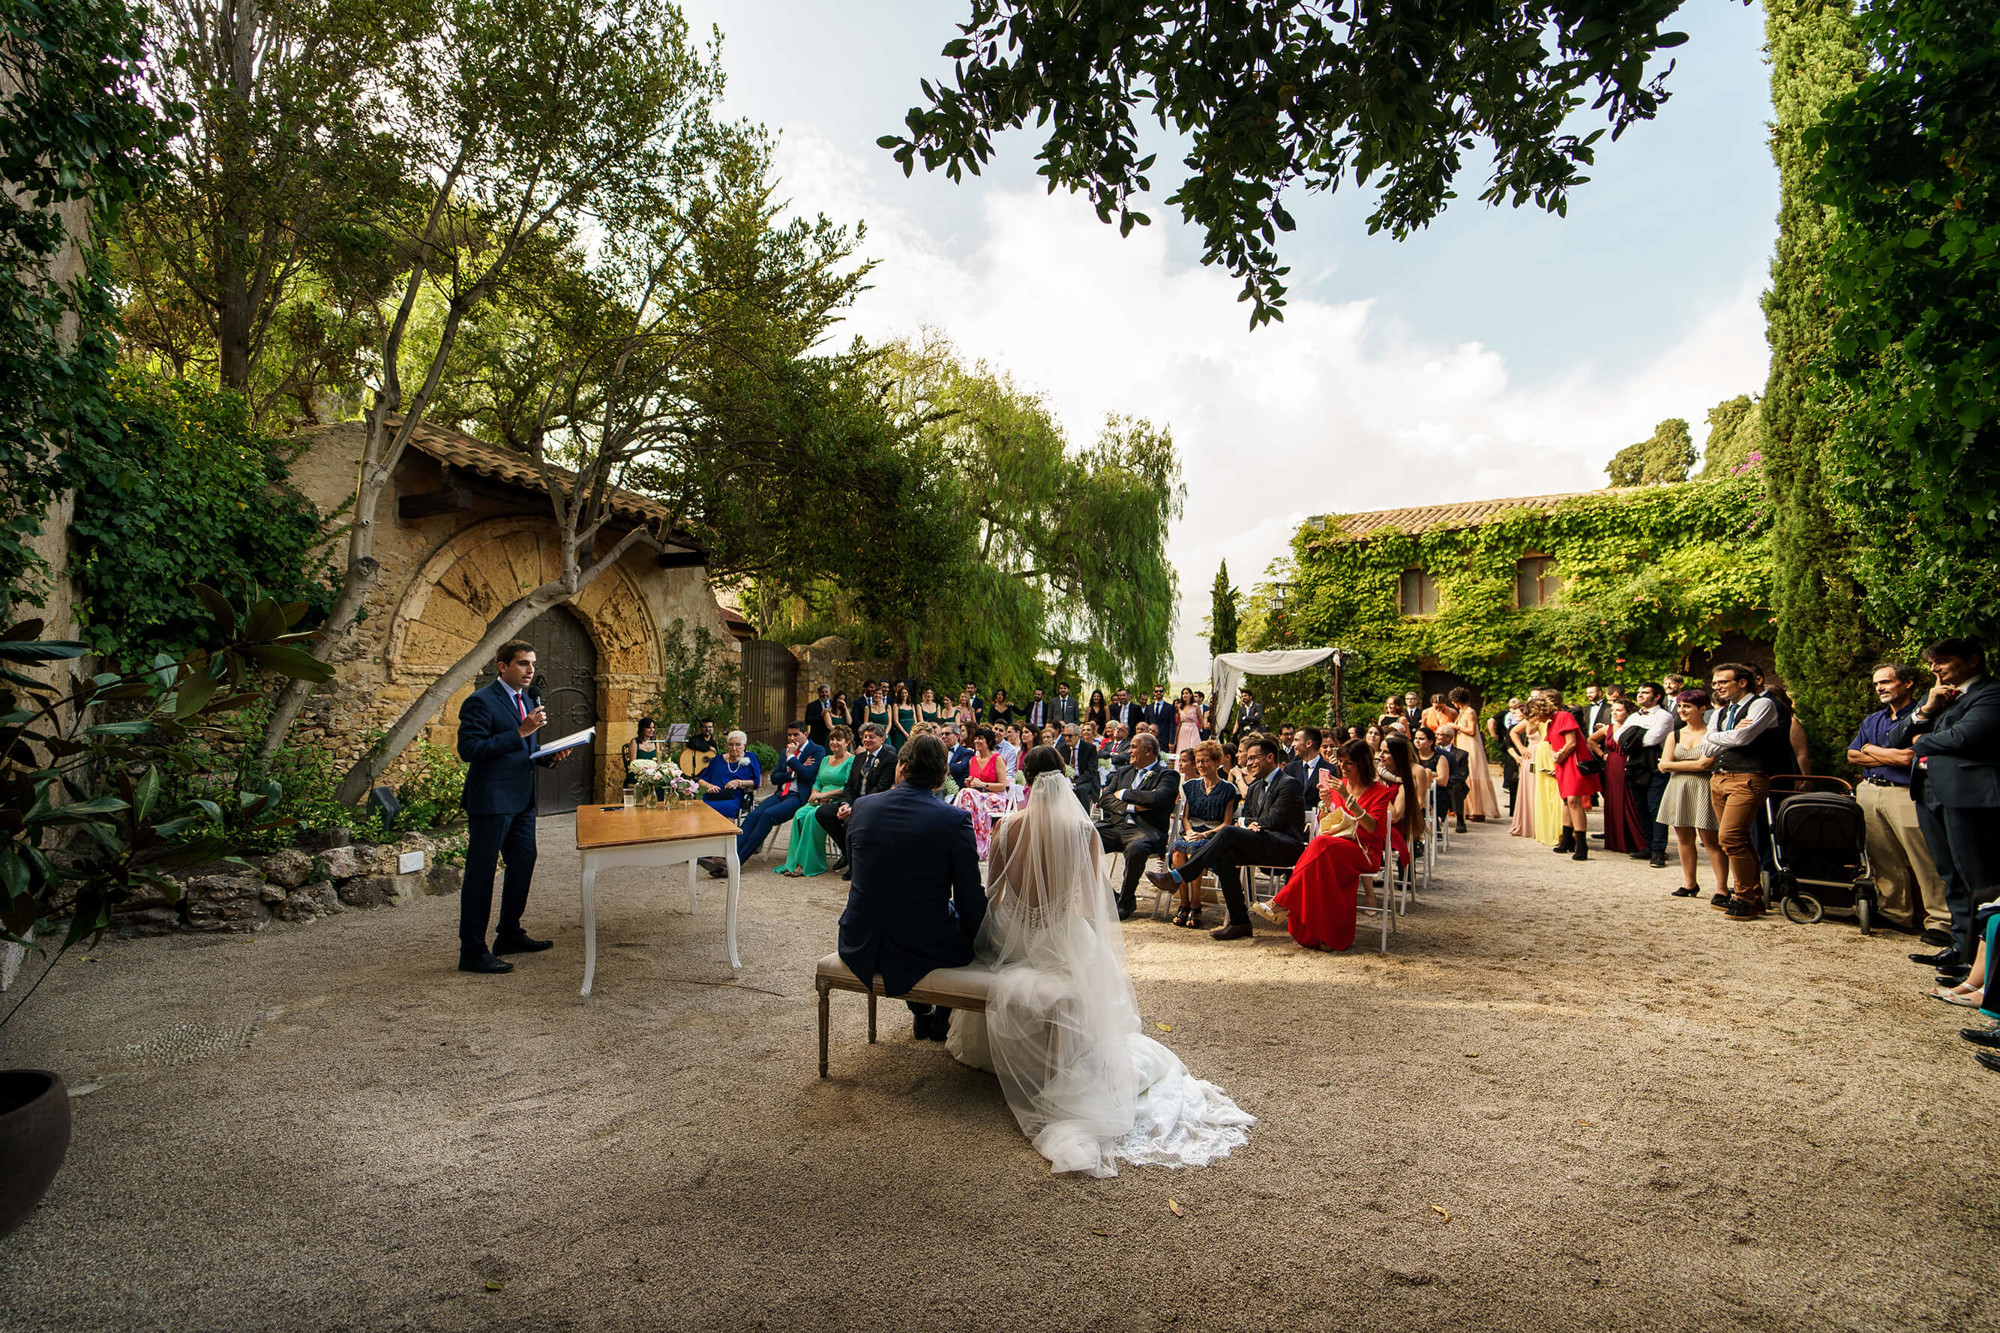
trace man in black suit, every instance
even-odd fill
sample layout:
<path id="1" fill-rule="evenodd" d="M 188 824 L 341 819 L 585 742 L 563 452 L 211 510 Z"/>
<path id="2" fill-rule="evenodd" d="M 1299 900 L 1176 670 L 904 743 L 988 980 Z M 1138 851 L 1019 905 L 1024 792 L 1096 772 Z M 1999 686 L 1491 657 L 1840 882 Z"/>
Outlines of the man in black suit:
<path id="1" fill-rule="evenodd" d="M 1283 766 L 1285 772 L 1300 784 L 1302 791 L 1317 791 L 1317 774 L 1321 767 L 1332 762 L 1321 757 L 1323 734 L 1316 728 L 1308 726 L 1296 729 L 1293 739 L 1293 759 Z"/>
<path id="2" fill-rule="evenodd" d="M 822 803 L 815 812 L 815 819 L 837 846 L 838 855 L 835 867 L 847 871 L 849 821 L 855 804 L 861 797 L 887 791 L 894 783 L 897 750 L 886 745 L 883 728 L 877 723 L 866 723 L 861 729 L 857 751 L 851 764 L 839 800 Z"/>
<path id="3" fill-rule="evenodd" d="M 1134 726 L 1143 719 L 1142 706 L 1132 702 L 1129 693 L 1126 689 L 1120 688 L 1114 694 L 1111 702 L 1108 706 L 1108 717 L 1110 721 L 1119 723 L 1129 728 Z"/>
<path id="4" fill-rule="evenodd" d="M 931 970 L 968 965 L 986 906 L 970 814 L 936 799 L 945 776 L 943 747 L 935 736 L 921 735 L 903 747 L 894 787 L 855 801 L 848 823 L 851 884 L 848 902 L 839 922 L 838 952 L 845 965 L 860 979 L 881 978 L 885 995 L 904 996 Z M 911 1003 L 916 1038 L 942 1041 L 947 1036 L 950 1010 Z"/>
<path id="5" fill-rule="evenodd" d="M 1238 760 L 1249 769 L 1252 780 L 1238 823 L 1217 829 L 1183 865 L 1164 872 L 1149 872 L 1149 880 L 1157 887 L 1171 890 L 1185 880 L 1196 880 L 1210 868 L 1216 869 L 1229 919 L 1211 937 L 1224 941 L 1250 937 L 1253 933 L 1241 873 L 1243 866 L 1293 866 L 1305 849 L 1305 789 L 1279 765 L 1281 751 L 1275 738 L 1261 733 L 1242 741 Z"/>
<path id="6" fill-rule="evenodd" d="M 1070 785 L 1087 812 L 1095 805 L 1099 793 L 1100 777 L 1097 745 L 1084 733 L 1088 730 L 1073 721 L 1064 725 L 1064 733 L 1056 748 L 1063 763 L 1075 773 Z"/>
<path id="7" fill-rule="evenodd" d="M 1977 909 L 2000 896 L 2000 685 L 1986 672 L 1985 647 L 1978 640 L 1955 638 L 1933 643 L 1924 653 L 1939 682 L 1919 705 L 1896 724 L 1889 745 L 1909 751 L 1912 761 L 1910 789 L 1926 844 L 1945 887 L 1957 964 L 1969 967 L 1978 946 L 1972 923 Z M 1982 1062 L 2000 1070 L 1990 1052 L 1982 1052 Z"/>
<path id="8" fill-rule="evenodd" d="M 1037 738 L 1042 728 L 1050 724 L 1053 716 L 1043 690 L 1037 686 L 1025 713 L 1025 722 Z"/>
<path id="9" fill-rule="evenodd" d="M 1586 736 L 1594 735 L 1598 727 L 1611 723 L 1612 698 L 1593 683 L 1585 688 L 1585 705 L 1581 711 L 1580 720 Z"/>
<path id="10" fill-rule="evenodd" d="M 1255 701 L 1249 689 L 1245 687 L 1239 690 L 1235 714 L 1231 717 L 1231 738 L 1239 743 L 1247 736 L 1262 731 L 1263 721 L 1261 705 Z"/>
<path id="11" fill-rule="evenodd" d="M 1070 692 L 1070 688 L 1067 683 L 1057 683 L 1057 696 L 1052 707 L 1052 720 L 1058 725 L 1065 726 L 1078 723 L 1080 717 L 1077 702 Z"/>
<path id="12" fill-rule="evenodd" d="M 1157 743 L 1151 735 L 1141 734 L 1132 738 L 1128 763 L 1114 772 L 1098 803 L 1103 816 L 1096 824 L 1104 850 L 1122 852 L 1126 862 L 1117 905 L 1121 921 L 1136 912 L 1136 888 L 1148 857 L 1165 853 L 1170 817 L 1179 793 L 1179 776 L 1171 767 L 1160 762 Z"/>
<path id="13" fill-rule="evenodd" d="M 836 716 L 831 702 L 831 686 L 822 682 L 817 688 L 816 697 L 806 705 L 804 716 L 810 740 L 824 749 L 828 746 L 831 727 L 836 724 L 845 724 L 847 719 Z"/>
<path id="14" fill-rule="evenodd" d="M 1402 710 L 1400 710 L 1406 724 L 1407 734 L 1414 736 L 1415 730 L 1422 723 L 1421 695 L 1415 690 L 1404 693 Z"/>

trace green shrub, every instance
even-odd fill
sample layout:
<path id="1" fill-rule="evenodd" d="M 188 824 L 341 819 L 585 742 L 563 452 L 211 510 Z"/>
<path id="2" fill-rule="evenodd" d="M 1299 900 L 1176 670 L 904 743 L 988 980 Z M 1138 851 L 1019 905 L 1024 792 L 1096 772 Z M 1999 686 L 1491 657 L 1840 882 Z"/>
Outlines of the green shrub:
<path id="1" fill-rule="evenodd" d="M 400 808 L 396 823 L 398 830 L 421 831 L 446 827 L 463 819 L 462 796 L 467 764 L 450 748 L 420 738 L 406 757 L 411 761 L 411 774 L 395 789 Z"/>

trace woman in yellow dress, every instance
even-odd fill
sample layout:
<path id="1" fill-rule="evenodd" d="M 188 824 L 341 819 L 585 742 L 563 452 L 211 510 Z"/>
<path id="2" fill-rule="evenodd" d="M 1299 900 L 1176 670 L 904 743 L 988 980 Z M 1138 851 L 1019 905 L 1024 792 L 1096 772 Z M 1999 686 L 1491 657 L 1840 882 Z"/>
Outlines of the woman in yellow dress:
<path id="1" fill-rule="evenodd" d="M 1556 712 L 1555 704 L 1546 697 L 1538 696 L 1528 706 L 1536 724 L 1535 745 L 1533 753 L 1534 783 L 1534 835 L 1537 841 L 1552 848 L 1559 843 L 1564 823 L 1562 799 L 1559 792 L 1555 771 L 1555 752 L 1548 739 L 1549 725 Z"/>

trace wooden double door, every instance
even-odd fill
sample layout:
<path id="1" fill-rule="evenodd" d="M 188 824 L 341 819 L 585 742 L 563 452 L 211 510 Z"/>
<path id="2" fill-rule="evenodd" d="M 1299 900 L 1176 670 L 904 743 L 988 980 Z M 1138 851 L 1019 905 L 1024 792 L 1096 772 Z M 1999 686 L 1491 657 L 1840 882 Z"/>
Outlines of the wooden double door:
<path id="1" fill-rule="evenodd" d="M 555 607 L 534 619 L 519 635 L 536 649 L 537 671 L 533 686 L 539 688 L 549 721 L 540 735 L 545 742 L 579 731 L 597 722 L 597 662 L 595 648 L 582 624 L 564 607 Z M 601 735 L 582 750 L 552 767 L 537 770 L 537 810 L 542 815 L 567 813 L 592 800 Z M 480 689 L 493 680 L 497 671 L 490 663 L 478 680 Z"/>

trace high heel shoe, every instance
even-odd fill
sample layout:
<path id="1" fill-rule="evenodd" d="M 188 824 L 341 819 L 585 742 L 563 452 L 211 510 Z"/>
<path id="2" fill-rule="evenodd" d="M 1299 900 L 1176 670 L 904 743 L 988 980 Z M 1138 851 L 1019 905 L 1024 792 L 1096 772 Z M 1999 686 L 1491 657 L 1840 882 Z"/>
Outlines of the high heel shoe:
<path id="1" fill-rule="evenodd" d="M 1702 892 L 1697 884 L 1683 887 L 1672 891 L 1672 896 L 1681 897 L 1692 897 L 1697 896 Z"/>

